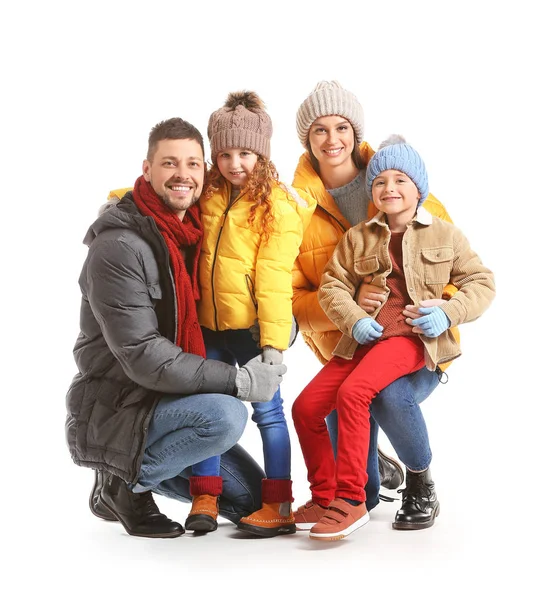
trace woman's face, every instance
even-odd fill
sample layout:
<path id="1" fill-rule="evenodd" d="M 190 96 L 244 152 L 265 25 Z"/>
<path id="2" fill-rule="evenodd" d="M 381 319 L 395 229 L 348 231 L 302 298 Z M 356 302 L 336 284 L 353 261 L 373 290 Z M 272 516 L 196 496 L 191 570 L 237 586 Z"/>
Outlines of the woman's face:
<path id="1" fill-rule="evenodd" d="M 316 119 L 310 128 L 309 133 L 309 140 L 312 153 L 319 162 L 321 167 L 326 166 L 337 167 L 352 160 L 351 156 L 354 148 L 355 138 L 355 133 L 349 121 L 342 117 L 337 115 L 331 115 Z"/>

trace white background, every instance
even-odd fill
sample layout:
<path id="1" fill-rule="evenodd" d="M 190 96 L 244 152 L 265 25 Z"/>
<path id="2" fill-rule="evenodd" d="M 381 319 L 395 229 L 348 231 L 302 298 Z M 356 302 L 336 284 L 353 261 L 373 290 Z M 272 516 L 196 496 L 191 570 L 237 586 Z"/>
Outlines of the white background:
<path id="1" fill-rule="evenodd" d="M 549 32 L 538 2 L 260 2 L 21 2 L 2 5 L 1 62 L 2 260 L 2 504 L 0 531 L 8 575 L 1 580 L 8 597 L 105 598 L 151 594 L 179 597 L 190 594 L 221 598 L 318 596 L 369 597 L 402 594 L 440 598 L 533 595 L 543 591 L 543 571 L 548 565 L 548 437 L 551 396 L 545 382 L 549 356 L 548 290 L 550 193 Z M 263 98 L 274 123 L 272 158 L 283 180 L 290 182 L 301 150 L 293 125 L 298 106 L 321 79 L 336 79 L 357 95 L 365 110 L 365 138 L 375 147 L 391 132 L 401 133 L 420 151 L 427 164 L 431 189 L 496 276 L 498 297 L 480 321 L 461 327 L 464 355 L 448 371 L 450 378 L 424 405 L 435 459 L 432 468 L 443 510 L 434 528 L 423 532 L 395 532 L 389 527 L 397 504 L 377 507 L 369 525 L 342 543 L 321 546 L 297 535 L 271 540 L 242 540 L 227 522 L 216 533 L 200 539 L 146 540 L 127 536 L 119 525 L 103 523 L 88 513 L 87 500 L 93 472 L 72 465 L 64 441 L 65 393 L 75 370 L 71 351 L 78 332 L 79 304 L 78 276 L 86 251 L 81 240 L 110 189 L 132 185 L 141 170 L 150 128 L 160 120 L 178 115 L 197 125 L 206 137 L 207 116 L 222 105 L 228 92 L 251 88 Z M 320 367 L 301 341 L 286 354 L 289 370 L 283 386 L 287 407 Z M 309 497 L 300 450 L 292 431 L 295 498 L 301 504 Z M 174 520 L 184 521 L 188 506 L 161 498 L 159 504 Z M 260 460 L 259 434 L 250 422 L 242 442 Z"/>

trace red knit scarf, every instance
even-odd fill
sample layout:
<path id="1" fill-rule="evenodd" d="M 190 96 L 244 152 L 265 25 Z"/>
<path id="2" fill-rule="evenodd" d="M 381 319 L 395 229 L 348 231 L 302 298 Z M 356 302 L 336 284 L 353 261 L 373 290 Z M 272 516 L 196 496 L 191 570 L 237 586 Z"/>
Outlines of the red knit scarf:
<path id="1" fill-rule="evenodd" d="M 133 198 L 140 212 L 145 216 L 151 216 L 154 220 L 167 245 L 176 291 L 176 297 L 178 321 L 176 344 L 186 352 L 206 357 L 205 347 L 196 311 L 196 302 L 200 296 L 198 281 L 198 264 L 203 233 L 198 204 L 194 205 L 187 210 L 183 221 L 161 201 L 150 184 L 141 175 L 136 181 L 133 192 Z M 189 273 L 180 249 L 184 249 L 186 254 L 189 258 L 190 270 Z"/>

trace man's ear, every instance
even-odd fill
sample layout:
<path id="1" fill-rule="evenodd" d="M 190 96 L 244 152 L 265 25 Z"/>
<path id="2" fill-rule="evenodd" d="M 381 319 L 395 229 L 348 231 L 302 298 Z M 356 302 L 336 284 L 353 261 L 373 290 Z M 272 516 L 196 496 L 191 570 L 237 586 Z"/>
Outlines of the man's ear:
<path id="1" fill-rule="evenodd" d="M 146 159 L 145 159 L 142 164 L 142 171 L 144 178 L 147 182 L 150 182 L 151 178 L 150 171 L 151 167 L 150 162 Z"/>

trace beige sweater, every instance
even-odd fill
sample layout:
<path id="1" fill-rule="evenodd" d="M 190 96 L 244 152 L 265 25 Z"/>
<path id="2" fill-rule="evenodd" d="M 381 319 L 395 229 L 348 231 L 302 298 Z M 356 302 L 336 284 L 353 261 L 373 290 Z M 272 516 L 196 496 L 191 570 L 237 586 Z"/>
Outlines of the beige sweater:
<path id="1" fill-rule="evenodd" d="M 453 326 L 477 319 L 489 306 L 495 295 L 495 284 L 492 272 L 483 265 L 479 257 L 471 248 L 466 238 L 456 226 L 433 216 L 421 206 L 403 237 L 403 265 L 407 288 L 412 304 L 418 304 L 423 300 L 441 298 L 444 287 L 450 282 L 460 290 L 442 307 Z M 376 318 L 378 311 L 369 316 L 354 300 L 357 289 L 365 276 L 373 275 L 373 284 L 388 290 L 386 279 L 392 267 L 388 247 L 390 232 L 384 214 L 380 212 L 372 220 L 360 224 L 347 231 L 337 246 L 324 271 L 318 294 L 319 302 L 329 318 L 343 334 L 333 354 L 351 360 L 358 345 L 352 336 L 352 328 L 359 319 L 370 316 Z M 436 338 L 420 336 L 425 346 L 426 365 L 431 370 L 435 370 L 437 365 L 457 358 L 461 353 L 460 348 L 449 329 Z"/>

